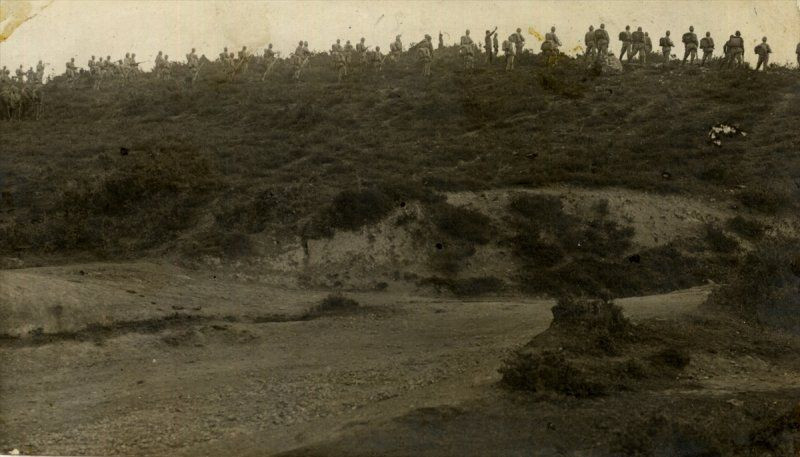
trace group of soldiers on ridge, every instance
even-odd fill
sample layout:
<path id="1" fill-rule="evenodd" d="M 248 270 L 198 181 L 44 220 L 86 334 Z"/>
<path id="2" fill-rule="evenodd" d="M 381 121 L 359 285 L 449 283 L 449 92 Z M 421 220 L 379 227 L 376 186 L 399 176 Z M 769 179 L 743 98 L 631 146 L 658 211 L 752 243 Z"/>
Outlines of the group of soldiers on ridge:
<path id="1" fill-rule="evenodd" d="M 214 62 L 230 80 L 248 72 L 251 63 L 261 63 L 260 81 L 269 78 L 278 63 L 282 62 L 291 67 L 292 79 L 299 80 L 312 54 L 306 41 L 301 41 L 288 58 L 282 59 L 270 43 L 261 56 L 254 55 L 244 46 L 238 53 L 230 52 L 226 46 Z M 405 51 L 401 35 L 397 35 L 385 55 L 379 46 L 371 47 L 363 37 L 354 46 L 348 39 L 343 45 L 338 38 L 330 50 L 331 64 L 340 82 L 355 68 L 378 73 L 382 71 L 386 62 L 396 63 Z M 79 69 L 73 58 L 65 64 L 65 78 L 71 82 L 76 81 L 82 73 L 88 75 L 97 89 L 104 81 L 113 79 L 124 80 L 143 73 L 135 53 L 126 53 L 125 58 L 114 61 L 108 56 L 97 59 L 94 55 L 87 63 L 88 70 Z M 520 27 L 500 43 L 496 26 L 493 30 L 486 30 L 482 47 L 486 64 L 493 65 L 502 50 L 506 71 L 514 71 L 517 58 L 525 52 L 526 39 Z M 649 34 L 638 27 L 633 32 L 629 25 L 617 35 L 621 45 L 618 59 L 620 63 L 625 60 L 646 65 L 648 58 L 654 51 L 654 44 Z M 604 23 L 597 28 L 591 25 L 585 34 L 583 59 L 589 64 L 612 63 L 611 41 Z M 681 38 L 684 50 L 682 63 L 694 64 L 696 59 L 701 67 L 711 63 L 715 50 L 715 43 L 709 31 L 700 40 L 691 25 Z M 192 82 L 197 80 L 203 67 L 213 62 L 193 49 L 186 56 L 185 64 L 172 61 L 161 51 L 156 55 L 152 74 L 160 79 L 171 79 L 176 65 L 186 66 Z M 45 64 L 39 61 L 35 69 L 31 66 L 26 72 L 22 64 L 13 75 L 5 66 L 0 70 L 0 85 L 43 85 Z M 722 66 L 737 67 L 744 64 L 745 44 L 740 32 L 736 31 L 723 45 Z M 456 45 L 466 72 L 474 70 L 482 49 L 467 29 Z M 430 76 L 434 53 L 432 37 L 426 34 L 422 40 L 407 49 L 415 53 L 423 76 Z M 545 35 L 540 48 L 545 63 L 551 65 L 562 55 L 560 49 L 562 45 L 554 26 Z M 755 70 L 767 69 L 772 50 L 765 36 L 753 52 L 759 57 Z M 669 63 L 675 46 L 669 30 L 657 42 L 664 60 Z M 438 49 L 445 48 L 441 31 L 438 37 Z M 795 52 L 800 66 L 800 42 Z M 702 50 L 702 56 L 698 58 L 698 50 Z"/>
<path id="2" fill-rule="evenodd" d="M 636 31 L 631 32 L 631 26 L 626 26 L 625 30 L 619 33 L 618 39 L 622 43 L 619 57 L 620 63 L 627 57 L 628 63 L 637 57 L 641 64 L 647 64 L 647 56 L 653 52 L 653 45 L 652 40 L 647 32 L 643 32 L 642 27 L 638 27 Z M 715 43 L 710 32 L 706 32 L 704 37 L 699 40 L 692 25 L 688 31 L 682 35 L 681 41 L 684 46 L 683 64 L 689 63 L 693 65 L 698 57 L 698 49 L 704 51 L 699 63 L 702 67 L 711 62 L 715 48 Z M 609 52 L 609 36 L 605 29 L 605 25 L 601 23 L 600 28 L 596 30 L 591 25 L 585 36 L 584 43 L 586 47 L 585 56 L 589 58 L 604 58 Z M 737 30 L 724 44 L 722 65 L 727 67 L 742 66 L 744 62 L 744 40 Z M 754 53 L 759 57 L 755 70 L 767 69 L 772 50 L 767 41 L 767 37 L 763 37 L 761 43 L 754 48 Z M 671 33 L 668 29 L 658 42 L 663 58 L 667 62 L 671 59 L 672 51 L 675 45 L 671 37 Z M 796 49 L 798 64 L 800 66 L 800 42 Z"/>

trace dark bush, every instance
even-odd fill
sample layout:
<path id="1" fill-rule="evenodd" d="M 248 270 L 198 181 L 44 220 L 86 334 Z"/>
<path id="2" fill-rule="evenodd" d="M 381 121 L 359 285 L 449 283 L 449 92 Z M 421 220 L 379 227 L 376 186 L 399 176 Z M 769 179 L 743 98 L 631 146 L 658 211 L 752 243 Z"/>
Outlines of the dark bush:
<path id="1" fill-rule="evenodd" d="M 671 347 L 662 350 L 651 356 L 650 360 L 656 365 L 670 367 L 676 369 L 683 369 L 690 363 L 691 358 L 689 353 L 682 349 Z"/>
<path id="2" fill-rule="evenodd" d="M 329 237 L 333 235 L 335 229 L 350 230 L 357 230 L 364 226 L 378 222 L 385 217 L 394 209 L 411 201 L 420 201 L 428 203 L 439 202 L 443 197 L 427 188 L 393 180 L 389 180 L 360 189 L 350 189 L 339 192 L 328 206 L 312 217 L 303 228 L 302 237 L 309 238 Z"/>
<path id="3" fill-rule="evenodd" d="M 738 215 L 727 221 L 727 228 L 745 238 L 752 240 L 757 240 L 763 237 L 766 228 L 764 224 L 754 219 L 748 219 Z"/>
<path id="4" fill-rule="evenodd" d="M 748 188 L 744 190 L 737 195 L 738 200 L 744 205 L 749 208 L 767 214 L 774 214 L 789 206 L 791 201 L 791 197 L 784 188 L 775 186 L 766 186 L 755 188 Z"/>
<path id="5" fill-rule="evenodd" d="M 306 314 L 305 318 L 310 318 L 328 315 L 346 314 L 360 309 L 360 305 L 357 301 L 339 294 L 333 294 L 328 296 L 317 305 L 309 310 Z"/>
<path id="6" fill-rule="evenodd" d="M 328 213 L 328 220 L 332 228 L 348 230 L 356 230 L 365 225 L 376 222 L 386 216 L 394 207 L 394 203 L 391 197 L 378 188 L 371 188 L 360 190 L 346 190 L 341 192 L 334 198 Z"/>
<path id="7" fill-rule="evenodd" d="M 552 326 L 557 327 L 570 328 L 579 327 L 585 330 L 598 330 L 613 335 L 621 334 L 630 328 L 630 321 L 624 316 L 621 308 L 610 301 L 603 300 L 567 297 L 561 297 L 551 309 L 553 316 Z"/>
<path id="8" fill-rule="evenodd" d="M 477 211 L 467 208 L 457 207 L 444 203 L 432 207 L 434 224 L 441 233 L 450 237 L 453 239 L 481 245 L 487 243 L 492 239 L 493 231 L 493 224 L 490 218 Z"/>
<path id="9" fill-rule="evenodd" d="M 713 224 L 707 224 L 705 228 L 705 240 L 711 250 L 720 253 L 731 253 L 736 251 L 739 246 L 738 242 L 734 239 L 728 236 L 717 226 Z"/>
<path id="10" fill-rule="evenodd" d="M 715 290 L 709 297 L 706 304 L 716 308 L 759 323 L 793 331 L 800 332 L 800 277 L 797 273 L 800 260 L 800 241 L 793 239 L 763 241 L 743 259 L 740 266 L 725 285 Z"/>
<path id="11" fill-rule="evenodd" d="M 559 244 L 542 240 L 540 234 L 532 231 L 522 231 L 511 239 L 515 254 L 526 262 L 526 265 L 547 268 L 552 267 L 560 263 L 565 258 L 565 253 Z"/>
<path id="12" fill-rule="evenodd" d="M 505 283 L 501 279 L 494 277 L 475 277 L 460 279 L 449 279 L 434 277 L 420 281 L 420 285 L 430 285 L 439 289 L 444 289 L 449 291 L 455 295 L 464 297 L 477 296 L 496 293 L 503 291 L 505 287 Z"/>
<path id="13" fill-rule="evenodd" d="M 534 195 L 527 194 L 514 197 L 509 203 L 509 210 L 514 213 L 530 221 L 543 228 L 560 231 L 575 223 L 574 218 L 565 214 L 563 210 L 563 205 L 560 199 L 556 196 L 544 195 Z"/>
<path id="14" fill-rule="evenodd" d="M 429 262 L 432 269 L 438 272 L 449 275 L 454 275 L 463 269 L 467 260 L 476 252 L 474 246 L 464 243 L 455 242 L 453 243 L 437 243 L 442 249 L 436 249 L 432 251 L 429 257 Z"/>
<path id="15" fill-rule="evenodd" d="M 44 207 L 31 209 L 33 214 L 40 213 L 48 216 L 15 221 L 18 227 L 12 233 L 15 237 L 14 242 L 27 245 L 34 250 L 49 252 L 59 250 L 86 250 L 102 255 L 114 254 L 121 255 L 158 246 L 176 239 L 179 233 L 195 223 L 199 209 L 206 204 L 214 190 L 218 189 L 218 171 L 209 154 L 189 148 L 177 147 L 173 149 L 159 149 L 147 152 L 137 151 L 116 160 L 111 171 L 94 180 L 75 181 L 61 190 L 57 196 Z"/>
<path id="16" fill-rule="evenodd" d="M 602 385 L 588 381 L 582 372 L 576 368 L 561 354 L 554 351 L 546 351 L 540 354 L 518 351 L 509 358 L 505 360 L 503 365 L 499 370 L 502 376 L 501 383 L 510 389 L 532 392 L 556 392 L 566 395 L 577 397 L 592 397 L 605 394 L 606 390 Z"/>

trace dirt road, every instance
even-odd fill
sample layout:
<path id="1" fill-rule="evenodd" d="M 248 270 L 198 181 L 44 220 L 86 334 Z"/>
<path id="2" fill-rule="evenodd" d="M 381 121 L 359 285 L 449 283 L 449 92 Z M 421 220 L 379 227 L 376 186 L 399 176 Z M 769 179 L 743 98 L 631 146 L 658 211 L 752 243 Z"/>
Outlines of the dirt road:
<path id="1" fill-rule="evenodd" d="M 470 397 L 473 391 L 495 382 L 503 354 L 548 327 L 552 301 L 503 297 L 472 301 L 412 296 L 391 292 L 347 293 L 363 306 L 353 314 L 298 320 L 303 313 L 326 295 L 325 291 L 288 290 L 216 277 L 213 273 L 185 271 L 171 265 L 139 263 L 82 265 L 0 272 L 3 316 L 7 335 L 38 328 L 57 335 L 0 339 L 0 450 L 18 449 L 24 453 L 90 455 L 113 454 L 271 454 L 334 436 L 351 425 L 400 415 L 423 406 L 453 404 Z M 620 301 L 632 319 L 688 313 L 704 300 L 709 288 L 700 288 L 668 294 Z"/>

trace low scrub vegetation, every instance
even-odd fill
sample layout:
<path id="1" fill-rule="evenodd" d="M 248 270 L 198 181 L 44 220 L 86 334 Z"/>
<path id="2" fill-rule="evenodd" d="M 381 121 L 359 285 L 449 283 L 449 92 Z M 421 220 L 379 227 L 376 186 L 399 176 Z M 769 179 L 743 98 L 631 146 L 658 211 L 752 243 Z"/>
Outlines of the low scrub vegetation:
<path id="1" fill-rule="evenodd" d="M 510 389 L 540 394 L 552 393 L 576 397 L 596 397 L 617 391 L 656 388 L 674 377 L 674 373 L 685 368 L 689 364 L 690 354 L 679 346 L 669 337 L 633 326 L 619 307 L 607 299 L 594 299 L 564 297 L 552 308 L 553 320 L 548 330 L 508 357 L 500 369 L 502 385 Z"/>
<path id="2" fill-rule="evenodd" d="M 506 283 L 497 277 L 483 277 L 474 277 L 458 279 L 435 277 L 426 279 L 419 282 L 420 285 L 435 287 L 439 291 L 445 290 L 450 292 L 457 296 L 464 297 L 468 297 L 499 293 L 506 289 Z"/>
<path id="3" fill-rule="evenodd" d="M 304 317 L 308 319 L 324 316 L 347 314 L 354 312 L 361 309 L 361 305 L 354 299 L 338 294 L 330 294 L 318 304 L 309 310 Z"/>
<path id="4" fill-rule="evenodd" d="M 714 291 L 707 301 L 708 305 L 751 321 L 800 333 L 800 241 L 792 239 L 766 240 L 758 244 L 754 250 L 746 255 L 740 266 L 730 277 L 725 285 Z"/>
<path id="5" fill-rule="evenodd" d="M 577 294 L 597 295 L 608 294 L 615 296 L 634 295 L 671 290 L 701 283 L 710 278 L 717 278 L 721 267 L 708 260 L 690 256 L 673 244 L 644 250 L 631 254 L 633 232 L 632 227 L 622 227 L 608 217 L 607 206 L 601 203 L 593 209 L 593 213 L 581 218 L 566 213 L 557 197 L 542 195 L 519 195 L 509 202 L 509 211 L 514 217 L 512 222 L 515 233 L 506 243 L 510 248 L 519 265 L 519 281 L 527 292 L 557 295 L 568 289 Z"/>
<path id="6" fill-rule="evenodd" d="M 753 241 L 761 239 L 763 237 L 767 227 L 762 223 L 755 219 L 747 218 L 737 215 L 727 221 L 726 226 L 730 230 L 742 237 Z"/>

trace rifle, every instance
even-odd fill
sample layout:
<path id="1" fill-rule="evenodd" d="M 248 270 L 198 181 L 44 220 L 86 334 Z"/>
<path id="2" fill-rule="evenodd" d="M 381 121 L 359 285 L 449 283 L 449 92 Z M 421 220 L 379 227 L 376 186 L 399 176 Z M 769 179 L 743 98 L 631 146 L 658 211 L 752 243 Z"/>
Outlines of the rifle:
<path id="1" fill-rule="evenodd" d="M 192 78 L 192 83 L 194 83 L 197 79 L 199 76 L 200 69 L 201 69 L 204 64 L 205 64 L 206 60 L 202 60 L 197 67 Z"/>
<path id="2" fill-rule="evenodd" d="M 277 61 L 277 59 L 272 59 L 272 61 L 268 64 L 266 69 L 264 73 L 262 74 L 261 81 L 263 82 L 265 79 L 267 75 L 271 70 Z"/>

